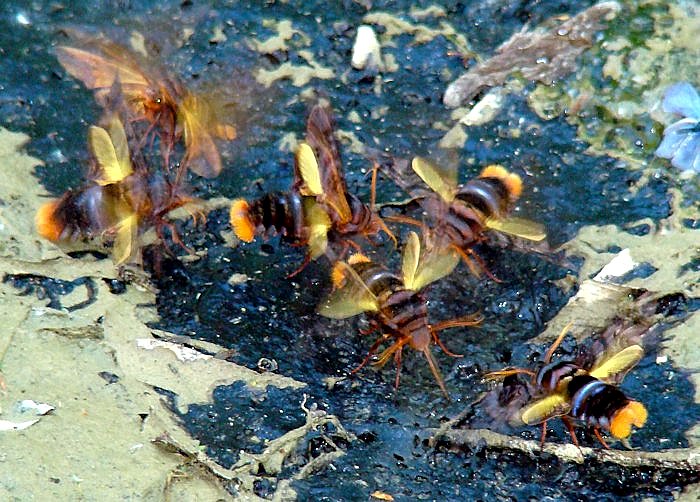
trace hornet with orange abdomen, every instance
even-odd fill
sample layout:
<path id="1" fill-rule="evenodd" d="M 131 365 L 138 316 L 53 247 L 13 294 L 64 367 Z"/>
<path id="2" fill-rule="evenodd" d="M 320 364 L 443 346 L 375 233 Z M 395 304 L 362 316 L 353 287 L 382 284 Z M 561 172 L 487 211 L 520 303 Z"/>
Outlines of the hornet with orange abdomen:
<path id="1" fill-rule="evenodd" d="M 329 252 L 329 244 L 338 243 L 342 245 L 341 257 L 349 246 L 358 247 L 351 239 L 357 235 L 368 237 L 383 231 L 393 239 L 393 235 L 373 209 L 374 194 L 369 206 L 347 190 L 338 146 L 334 134 L 333 120 L 328 107 L 317 105 L 311 110 L 307 123 L 306 141 L 300 143 L 295 153 L 294 185 L 290 191 L 269 193 L 252 202 L 240 198 L 233 202 L 230 212 L 231 224 L 237 236 L 244 242 L 251 242 L 257 234 L 264 237 L 279 234 L 287 241 L 297 245 L 307 245 L 309 249 L 306 262 Z"/>
<path id="2" fill-rule="evenodd" d="M 435 244 L 451 248 L 459 254 L 474 274 L 478 276 L 482 270 L 488 272 L 478 255 L 473 250 L 474 245 L 484 240 L 486 231 L 494 230 L 532 241 L 538 242 L 544 240 L 546 235 L 542 226 L 531 221 L 508 215 L 522 192 L 522 182 L 520 177 L 499 165 L 490 165 L 483 169 L 478 177 L 463 184 L 457 184 L 457 169 L 446 170 L 422 157 L 414 157 L 408 169 L 408 160 L 393 158 L 388 162 L 380 162 L 383 171 L 398 185 L 418 201 L 431 222 L 426 230 Z M 409 217 L 399 215 L 386 218 L 392 220 L 419 226 L 424 226 L 421 222 Z M 377 156 L 377 152 L 369 151 L 371 156 Z"/>
<path id="3" fill-rule="evenodd" d="M 524 374 L 531 376 L 531 393 L 535 398 L 518 412 L 520 421 L 527 425 L 542 423 L 542 444 L 546 434 L 546 421 L 554 417 L 561 417 L 568 428 L 574 444 L 578 445 L 571 419 L 581 421 L 592 427 L 596 436 L 604 447 L 609 447 L 600 434 L 601 429 L 626 443 L 632 431 L 632 426 L 643 427 L 647 418 L 647 411 L 643 404 L 628 397 L 615 385 L 640 361 L 644 353 L 642 347 L 636 344 L 621 348 L 611 348 L 601 354 L 589 369 L 576 360 L 551 361 L 554 352 L 568 330 L 569 324 L 547 352 L 541 365 L 535 370 L 519 368 L 509 368 L 487 374 L 487 378 L 504 378 L 511 375 Z"/>
<path id="4" fill-rule="evenodd" d="M 174 241 L 181 244 L 173 225 L 164 219 L 170 211 L 191 202 L 192 198 L 185 194 L 182 186 L 170 182 L 161 172 L 148 169 L 142 156 L 130 151 L 128 139 L 123 122 L 115 115 L 111 115 L 106 121 L 105 127 L 90 126 L 88 142 L 94 161 L 94 166 L 90 175 L 91 183 L 75 191 L 69 190 L 60 198 L 49 202 L 40 207 L 36 216 L 36 226 L 40 235 L 53 242 L 66 244 L 80 240 L 103 238 L 112 242 L 112 254 L 116 264 L 123 264 L 133 258 L 138 248 L 138 233 L 154 225 L 159 236 L 163 239 L 163 228 L 169 228 Z"/>

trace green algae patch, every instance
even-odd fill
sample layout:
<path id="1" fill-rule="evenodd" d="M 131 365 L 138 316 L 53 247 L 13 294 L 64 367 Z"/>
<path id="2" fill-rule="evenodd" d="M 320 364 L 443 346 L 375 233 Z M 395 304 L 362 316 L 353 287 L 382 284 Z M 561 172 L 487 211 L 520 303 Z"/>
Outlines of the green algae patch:
<path id="1" fill-rule="evenodd" d="M 697 34 L 700 30 L 700 6 L 691 2 L 670 3 L 657 0 L 624 2 L 619 18 L 626 21 L 612 24 L 603 37 L 583 58 L 575 76 L 551 85 L 539 85 L 528 97 L 529 106 L 545 121 L 564 114 L 569 123 L 576 126 L 579 138 L 589 143 L 591 153 L 609 155 L 627 162 L 631 168 L 658 167 L 662 161 L 653 161 L 653 152 L 660 140 L 662 129 L 657 122 L 668 122 L 668 117 L 661 113 L 659 105 L 664 91 L 671 84 L 685 80 L 695 83 L 700 69 L 700 47 L 697 43 Z"/>

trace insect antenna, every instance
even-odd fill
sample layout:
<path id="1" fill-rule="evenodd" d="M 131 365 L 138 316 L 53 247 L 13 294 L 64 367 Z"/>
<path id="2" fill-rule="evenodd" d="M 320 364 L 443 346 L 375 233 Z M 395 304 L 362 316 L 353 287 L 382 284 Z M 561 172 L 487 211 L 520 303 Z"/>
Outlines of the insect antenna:
<path id="1" fill-rule="evenodd" d="M 386 220 L 424 228 L 426 226 L 421 222 L 413 218 L 407 216 L 401 215 L 391 215 L 383 217 Z"/>
<path id="2" fill-rule="evenodd" d="M 525 368 L 511 368 L 487 373 L 484 378 L 491 379 L 502 379 L 512 375 L 521 374 L 526 374 L 534 379 L 536 375 L 536 372 Z"/>
<path id="3" fill-rule="evenodd" d="M 561 343 L 573 324 L 573 321 L 570 321 L 562 330 L 555 341 L 553 343 L 548 350 L 545 355 L 544 364 L 548 364 L 551 360 L 554 353 L 557 348 Z"/>

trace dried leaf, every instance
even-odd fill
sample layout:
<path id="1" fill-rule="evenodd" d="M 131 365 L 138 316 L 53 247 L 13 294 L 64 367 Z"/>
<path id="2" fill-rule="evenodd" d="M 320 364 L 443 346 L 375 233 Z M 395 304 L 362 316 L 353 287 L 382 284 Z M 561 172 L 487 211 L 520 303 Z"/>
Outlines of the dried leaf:
<path id="1" fill-rule="evenodd" d="M 37 423 L 40 420 L 38 419 L 31 420 L 22 422 L 15 422 L 3 420 L 0 420 L 0 431 L 16 431 L 23 430 Z"/>
<path id="2" fill-rule="evenodd" d="M 30 399 L 21 401 L 18 405 L 18 410 L 22 413 L 33 411 L 35 415 L 40 416 L 46 415 L 56 408 L 46 403 L 38 403 Z"/>
<path id="3" fill-rule="evenodd" d="M 489 59 L 476 65 L 447 87 L 443 100 L 447 107 L 455 107 L 470 100 L 483 89 L 503 84 L 510 75 L 519 71 L 525 79 L 539 81 L 547 84 L 574 71 L 576 67 L 576 59 L 580 54 L 593 45 L 595 33 L 604 28 L 607 21 L 616 15 L 620 8 L 618 2 L 603 2 L 593 6 L 549 31 L 542 33 L 535 31 L 522 31 L 515 34 L 496 50 L 496 54 Z"/>

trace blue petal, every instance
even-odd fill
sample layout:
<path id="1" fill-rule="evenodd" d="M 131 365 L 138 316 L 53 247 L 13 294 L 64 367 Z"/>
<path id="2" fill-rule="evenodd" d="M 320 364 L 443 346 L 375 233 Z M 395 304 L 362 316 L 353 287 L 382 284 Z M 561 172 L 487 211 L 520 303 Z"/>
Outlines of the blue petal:
<path id="1" fill-rule="evenodd" d="M 663 140 L 656 149 L 655 154 L 658 157 L 668 159 L 672 158 L 682 142 L 687 139 L 687 134 L 669 134 L 664 136 Z"/>
<path id="2" fill-rule="evenodd" d="M 673 113 L 691 118 L 700 119 L 700 97 L 692 85 L 687 82 L 680 82 L 667 88 L 663 101 L 663 110 L 668 113 Z"/>
<path id="3" fill-rule="evenodd" d="M 673 124 L 665 128 L 663 140 L 655 152 L 656 156 L 664 158 L 671 159 L 683 141 L 687 139 L 692 133 L 692 129 L 698 125 L 698 120 L 686 118 L 676 122 Z"/>
<path id="4" fill-rule="evenodd" d="M 677 168 L 683 170 L 697 170 L 697 167 L 700 166 L 700 133 L 695 133 L 690 135 L 677 151 L 672 160 L 672 165 Z"/>

